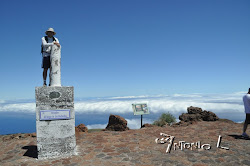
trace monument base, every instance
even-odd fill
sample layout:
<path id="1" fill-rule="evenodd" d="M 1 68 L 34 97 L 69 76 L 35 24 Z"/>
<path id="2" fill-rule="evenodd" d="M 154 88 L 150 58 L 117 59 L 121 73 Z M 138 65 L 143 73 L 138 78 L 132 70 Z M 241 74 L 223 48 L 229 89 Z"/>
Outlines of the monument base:
<path id="1" fill-rule="evenodd" d="M 69 156 L 75 154 L 76 145 L 75 130 L 75 124 L 74 101 L 74 91 L 73 87 L 36 87 L 36 123 L 37 141 L 38 159 L 52 158 L 65 156 Z"/>

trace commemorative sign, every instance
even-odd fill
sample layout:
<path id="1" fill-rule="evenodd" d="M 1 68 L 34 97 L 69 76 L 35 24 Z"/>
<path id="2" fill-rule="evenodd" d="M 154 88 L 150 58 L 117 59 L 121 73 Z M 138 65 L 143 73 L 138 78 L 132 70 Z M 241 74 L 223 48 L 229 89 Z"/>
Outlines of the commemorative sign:
<path id="1" fill-rule="evenodd" d="M 132 104 L 133 112 L 134 110 L 134 115 L 138 115 L 149 114 L 149 109 L 146 103 L 139 103 L 137 104 Z"/>
<path id="2" fill-rule="evenodd" d="M 62 110 L 41 110 L 40 113 L 40 120 L 53 120 L 66 119 L 70 119 L 70 109 L 66 109 Z"/>

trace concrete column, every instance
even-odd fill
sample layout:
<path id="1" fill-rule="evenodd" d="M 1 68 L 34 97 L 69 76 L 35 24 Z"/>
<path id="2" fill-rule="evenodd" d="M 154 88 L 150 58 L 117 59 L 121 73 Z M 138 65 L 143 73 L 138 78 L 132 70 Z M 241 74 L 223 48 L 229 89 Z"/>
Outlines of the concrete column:
<path id="1" fill-rule="evenodd" d="M 59 47 L 55 45 L 53 45 L 52 48 L 50 58 L 51 63 L 50 74 L 50 86 L 61 86 L 61 47 Z"/>

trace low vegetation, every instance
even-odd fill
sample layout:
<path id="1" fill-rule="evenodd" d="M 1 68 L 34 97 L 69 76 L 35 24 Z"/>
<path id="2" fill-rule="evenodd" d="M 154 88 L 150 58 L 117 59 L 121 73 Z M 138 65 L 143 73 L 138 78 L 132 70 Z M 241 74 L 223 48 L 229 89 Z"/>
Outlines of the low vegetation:
<path id="1" fill-rule="evenodd" d="M 169 125 L 176 122 L 176 118 L 171 114 L 169 112 L 167 113 L 163 113 L 158 120 L 154 121 L 153 124 L 154 125 L 160 126 L 161 127 L 167 124 Z"/>

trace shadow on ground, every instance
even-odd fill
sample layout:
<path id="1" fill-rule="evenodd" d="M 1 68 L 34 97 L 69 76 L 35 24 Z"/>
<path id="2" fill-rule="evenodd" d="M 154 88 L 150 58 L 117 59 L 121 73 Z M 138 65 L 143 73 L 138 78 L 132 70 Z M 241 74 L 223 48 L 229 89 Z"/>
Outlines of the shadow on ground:
<path id="1" fill-rule="evenodd" d="M 38 158 L 37 147 L 36 145 L 31 145 L 29 146 L 25 146 L 21 148 L 23 149 L 27 149 L 26 153 L 22 156 L 25 156 L 33 158 Z"/>
<path id="2" fill-rule="evenodd" d="M 227 135 L 233 137 L 236 139 L 239 139 L 250 140 L 250 138 L 247 138 L 240 135 Z"/>

